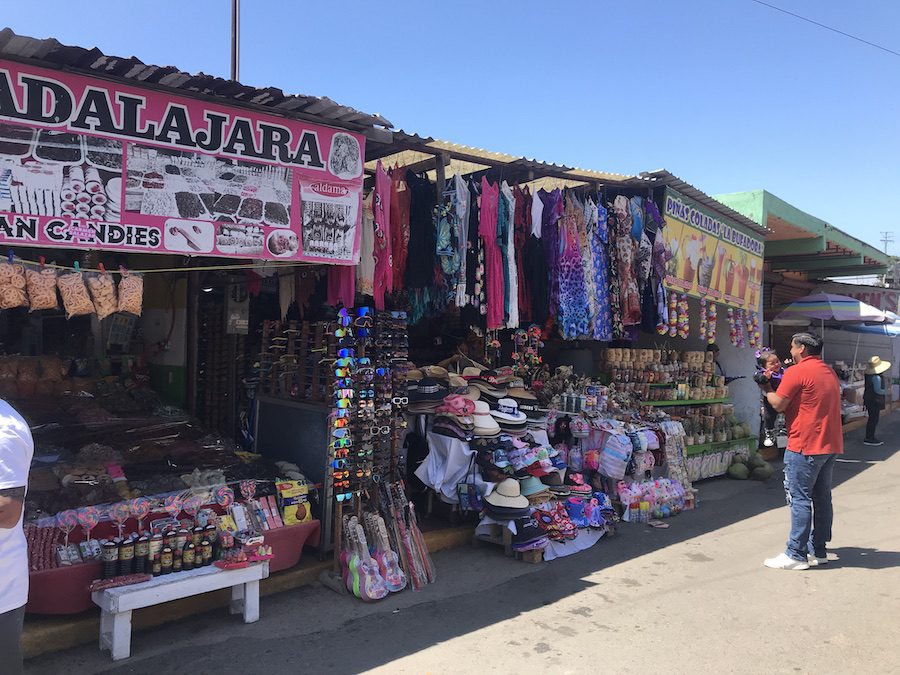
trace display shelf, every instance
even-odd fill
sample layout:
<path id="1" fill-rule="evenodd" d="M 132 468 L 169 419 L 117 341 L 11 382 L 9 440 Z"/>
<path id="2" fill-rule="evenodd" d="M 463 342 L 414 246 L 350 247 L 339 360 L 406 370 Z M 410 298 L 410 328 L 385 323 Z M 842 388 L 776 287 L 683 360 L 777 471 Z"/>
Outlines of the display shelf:
<path id="1" fill-rule="evenodd" d="M 728 403 L 732 400 L 729 398 L 714 398 L 716 399 L 694 400 L 673 400 L 651 401 L 643 401 L 642 405 L 658 407 L 687 406 L 723 403 Z"/>
<path id="2" fill-rule="evenodd" d="M 686 456 L 693 456 L 703 454 L 712 450 L 718 450 L 733 445 L 742 445 L 752 441 L 754 448 L 758 443 L 758 437 L 754 436 L 750 436 L 733 440 L 727 441 L 720 441 L 686 446 L 685 452 Z"/>

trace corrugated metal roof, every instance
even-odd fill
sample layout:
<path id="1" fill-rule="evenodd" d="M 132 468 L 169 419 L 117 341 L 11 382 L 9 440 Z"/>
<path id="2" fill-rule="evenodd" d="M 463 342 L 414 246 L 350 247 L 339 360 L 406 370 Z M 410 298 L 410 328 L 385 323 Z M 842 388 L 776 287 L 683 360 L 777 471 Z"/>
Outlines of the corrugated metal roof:
<path id="1" fill-rule="evenodd" d="M 713 198 L 665 169 L 648 172 L 643 172 L 628 181 L 634 185 L 668 186 L 704 206 L 732 220 L 754 232 L 765 236 L 770 230 L 766 227 L 757 223 Z"/>
<path id="2" fill-rule="evenodd" d="M 372 131 L 376 132 L 392 128 L 392 123 L 379 114 L 367 114 L 339 104 L 328 98 L 285 93 L 276 87 L 258 88 L 202 73 L 191 74 L 170 66 L 148 65 L 136 58 L 105 55 L 97 48 L 90 49 L 74 46 L 63 45 L 55 39 L 39 39 L 17 35 L 8 27 L 0 31 L 0 58 L 29 62 L 33 64 L 111 79 L 140 86 L 151 86 L 190 96 L 200 96 L 215 99 L 220 102 L 256 107 L 262 111 L 345 128 L 360 132 Z"/>

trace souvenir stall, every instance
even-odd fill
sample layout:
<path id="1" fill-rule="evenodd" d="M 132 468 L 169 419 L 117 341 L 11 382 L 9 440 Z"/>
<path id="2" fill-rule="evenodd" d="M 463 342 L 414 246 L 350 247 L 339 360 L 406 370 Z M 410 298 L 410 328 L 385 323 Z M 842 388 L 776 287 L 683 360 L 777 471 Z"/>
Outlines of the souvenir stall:
<path id="1" fill-rule="evenodd" d="M 517 531 L 516 517 L 536 526 L 507 542 L 510 549 L 544 549 L 548 558 L 573 552 L 614 524 L 613 504 L 626 519 L 655 519 L 695 505 L 691 480 L 724 475 L 735 458 L 748 458 L 757 443 L 750 430 L 758 414 L 759 393 L 752 381 L 738 383 L 739 400 L 732 400 L 732 381 L 705 345 L 716 342 L 718 323 L 728 322 L 728 340 L 720 350 L 745 378 L 752 376 L 760 342 L 758 317 L 762 243 L 745 219 L 707 198 L 704 206 L 663 184 L 650 188 L 637 182 L 569 182 L 555 170 L 535 163 L 526 168 L 513 161 L 504 164 L 451 146 L 431 164 L 421 154 L 400 153 L 408 168 L 388 158 L 367 165 L 376 200 L 388 213 L 379 223 L 371 222 L 372 258 L 365 249 L 357 274 L 360 289 L 370 289 L 375 302 L 408 305 L 411 328 L 447 324 L 448 316 L 481 339 L 481 353 L 469 351 L 452 365 L 423 365 L 409 372 L 410 432 L 427 450 L 413 473 L 443 501 L 484 516 L 479 534 L 503 542 L 496 528 Z M 590 354 L 579 378 L 573 370 L 544 369 L 538 350 L 559 345 L 577 345 Z M 445 177 L 447 158 L 484 165 L 480 170 Z M 410 356 L 417 364 L 429 363 L 424 348 Z M 384 276 L 376 269 L 386 256 L 393 273 Z M 543 500 L 557 479 L 556 494 L 567 499 Z M 581 545 L 565 545 L 578 530 L 581 525 Z M 442 145 L 437 142 L 415 147 L 422 154 Z M 434 345 L 443 339 L 433 331 L 425 336 Z"/>
<path id="2" fill-rule="evenodd" d="M 0 359 L 0 390 L 32 425 L 36 451 L 25 506 L 32 580 L 28 612 L 53 614 L 76 613 L 92 607 L 91 589 L 134 584 L 201 564 L 226 569 L 265 561 L 272 572 L 298 563 L 304 543 L 318 544 L 312 486 L 294 464 L 248 452 L 234 441 L 237 425 L 219 420 L 218 400 L 236 396 L 222 370 L 229 326 L 248 326 L 240 308 L 230 302 L 215 313 L 200 312 L 200 276 L 313 264 L 344 269 L 351 278 L 359 255 L 364 136 L 242 107 L 239 114 L 221 98 L 191 98 L 133 86 L 107 74 L 103 78 L 3 60 L 3 74 L 16 107 L 17 119 L 0 123 L 0 234 L 10 250 L 0 267 L 0 323 L 4 355 Z M 174 349 L 177 344 L 182 361 L 164 371 L 154 370 Z M 145 298 L 152 300 L 153 318 L 142 317 Z M 58 112 L 49 128 L 45 106 Z M 269 139 L 258 148 L 249 138 Z M 191 415 L 168 402 L 184 403 Z M 130 102 L 110 109 L 108 101 Z"/>

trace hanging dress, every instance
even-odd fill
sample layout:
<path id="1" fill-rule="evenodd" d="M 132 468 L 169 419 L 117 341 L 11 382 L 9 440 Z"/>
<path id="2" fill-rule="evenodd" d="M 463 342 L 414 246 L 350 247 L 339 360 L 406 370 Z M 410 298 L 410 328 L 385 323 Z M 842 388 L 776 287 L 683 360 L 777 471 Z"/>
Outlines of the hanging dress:
<path id="1" fill-rule="evenodd" d="M 528 278 L 525 272 L 525 251 L 530 234 L 531 224 L 531 210 L 532 198 L 527 186 L 521 190 L 517 185 L 514 189 L 515 206 L 514 219 L 514 244 L 516 264 L 518 297 L 518 309 L 520 322 L 529 322 L 531 318 L 531 298 L 528 283 Z"/>
<path id="2" fill-rule="evenodd" d="M 578 209 L 571 194 L 567 194 L 564 215 L 559 231 L 560 251 L 558 262 L 559 275 L 558 279 L 559 311 L 557 319 L 562 338 L 571 340 L 589 334 L 589 309 L 581 254 L 579 248 L 579 239 L 577 221 Z"/>
<path id="3" fill-rule="evenodd" d="M 376 165 L 374 199 L 372 205 L 374 237 L 373 255 L 375 263 L 372 284 L 372 295 L 376 309 L 381 310 L 385 308 L 385 294 L 392 292 L 394 278 L 390 220 L 391 213 L 392 181 L 379 160 Z"/>
<path id="4" fill-rule="evenodd" d="M 612 333 L 612 340 L 624 339 L 626 335 L 622 311 L 622 286 L 619 274 L 619 260 L 617 243 L 618 229 L 618 218 L 612 203 L 608 203 L 605 208 L 607 221 L 607 229 L 608 243 L 606 248 L 609 260 L 608 269 L 610 284 L 610 302 Z"/>
<path id="5" fill-rule="evenodd" d="M 641 305 L 637 281 L 636 262 L 636 243 L 632 236 L 632 222 L 628 199 L 623 196 L 616 196 L 614 206 L 616 212 L 618 229 L 615 238 L 615 243 L 617 251 L 622 315 L 624 326 L 630 326 L 639 324 L 641 319 Z"/>
<path id="6" fill-rule="evenodd" d="M 479 230 L 484 250 L 487 305 L 487 329 L 492 330 L 502 328 L 504 324 L 504 267 L 501 250 L 497 243 L 498 229 L 497 225 L 499 206 L 499 185 L 492 185 L 483 175 L 481 190 L 480 219 Z"/>
<path id="7" fill-rule="evenodd" d="M 556 316 L 559 302 L 559 268 L 558 263 L 560 251 L 560 238 L 558 228 L 559 221 L 563 214 L 562 191 L 558 188 L 549 193 L 542 189 L 538 193 L 543 204 L 541 230 L 541 242 L 543 246 L 546 259 L 548 294 L 548 303 L 547 312 L 548 320 Z"/>
<path id="8" fill-rule="evenodd" d="M 410 200 L 410 193 L 405 178 L 407 169 L 395 167 L 391 174 L 390 229 L 390 244 L 393 266 L 393 280 L 392 287 L 397 292 L 403 288 L 408 254 L 410 233 L 409 228 Z"/>
<path id="9" fill-rule="evenodd" d="M 593 339 L 603 341 L 613 340 L 612 333 L 611 300 L 613 296 L 618 302 L 618 295 L 610 288 L 609 265 L 609 257 L 607 253 L 607 212 L 601 202 L 594 207 L 593 226 L 589 226 L 590 244 L 592 255 L 593 268 L 592 272 L 595 291 L 596 306 L 593 318 Z M 593 206 L 593 202 L 589 200 L 587 206 Z"/>

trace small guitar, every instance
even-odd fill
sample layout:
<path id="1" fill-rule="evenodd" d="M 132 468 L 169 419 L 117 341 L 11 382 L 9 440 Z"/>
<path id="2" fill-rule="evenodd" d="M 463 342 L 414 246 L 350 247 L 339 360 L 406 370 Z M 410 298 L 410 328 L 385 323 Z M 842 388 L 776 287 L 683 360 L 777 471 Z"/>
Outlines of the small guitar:
<path id="1" fill-rule="evenodd" d="M 389 592 L 384 580 L 379 573 L 377 564 L 369 555 L 368 546 L 362 525 L 357 522 L 352 531 L 356 546 L 357 568 L 354 586 L 354 594 L 361 599 L 368 602 L 382 599 L 387 596 Z"/>

